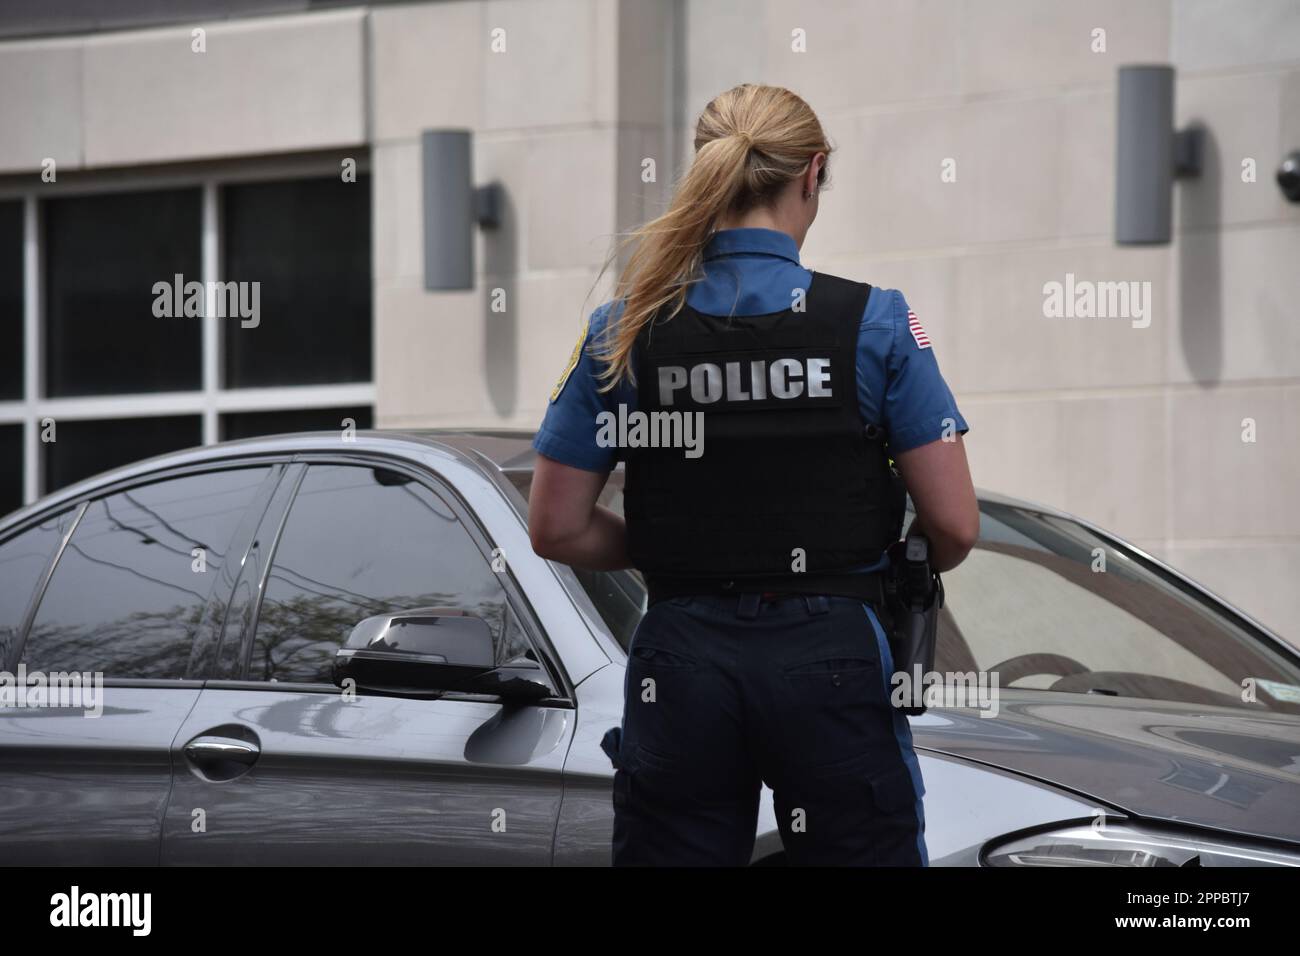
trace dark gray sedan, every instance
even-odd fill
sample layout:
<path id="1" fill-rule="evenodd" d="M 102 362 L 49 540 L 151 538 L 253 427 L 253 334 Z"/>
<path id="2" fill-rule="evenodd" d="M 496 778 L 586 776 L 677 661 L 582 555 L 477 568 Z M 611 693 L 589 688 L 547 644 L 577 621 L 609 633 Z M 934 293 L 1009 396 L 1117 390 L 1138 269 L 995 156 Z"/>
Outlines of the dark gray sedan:
<path id="1" fill-rule="evenodd" d="M 347 440 L 325 433 L 246 440 L 169 455 L 90 479 L 0 520 L 0 857 L 6 863 L 250 864 L 607 864 L 610 858 L 612 769 L 598 741 L 620 718 L 627 647 L 645 602 L 637 574 L 577 572 L 538 558 L 530 549 L 525 510 L 533 460 L 528 433 L 370 433 Z M 942 701 L 911 723 L 924 778 L 928 852 L 934 865 L 1300 865 L 1300 655 L 1262 627 L 1147 555 L 1084 522 L 1038 506 L 982 495 L 982 541 L 963 566 L 948 575 L 934 690 L 954 695 L 973 680 L 985 693 Z M 782 851 L 766 793 L 754 862 L 781 863 Z M 606 489 L 605 504 L 621 505 L 619 472 Z"/>

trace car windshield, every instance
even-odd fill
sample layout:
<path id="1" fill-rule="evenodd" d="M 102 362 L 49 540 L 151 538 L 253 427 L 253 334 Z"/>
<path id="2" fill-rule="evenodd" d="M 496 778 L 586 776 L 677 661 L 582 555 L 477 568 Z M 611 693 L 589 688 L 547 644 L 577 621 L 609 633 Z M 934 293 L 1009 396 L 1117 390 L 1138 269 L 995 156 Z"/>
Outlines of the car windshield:
<path id="1" fill-rule="evenodd" d="M 1293 658 L 1228 611 L 1139 554 L 1072 520 L 1026 507 L 982 499 L 980 542 L 960 567 L 943 575 L 947 603 L 941 613 L 935 670 L 948 675 L 996 671 L 1001 688 L 1022 688 L 1268 710 L 1300 715 L 1300 667 Z M 617 640 L 626 650 L 645 607 L 645 586 L 637 571 L 593 572 L 575 570 L 578 580 Z M 614 472 L 600 502 L 620 514 L 622 510 L 622 472 Z M 526 501 L 532 472 L 521 470 L 511 476 Z"/>

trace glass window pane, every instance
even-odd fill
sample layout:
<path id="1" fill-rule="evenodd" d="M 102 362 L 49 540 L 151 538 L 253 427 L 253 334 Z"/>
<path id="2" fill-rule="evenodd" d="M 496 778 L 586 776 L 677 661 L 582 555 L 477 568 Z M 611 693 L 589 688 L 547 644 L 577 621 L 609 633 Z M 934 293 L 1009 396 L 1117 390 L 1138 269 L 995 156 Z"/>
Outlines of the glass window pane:
<path id="1" fill-rule="evenodd" d="M 173 284 L 178 273 L 184 282 L 201 281 L 201 206 L 198 188 L 152 192 L 124 193 L 52 199 L 43 202 L 45 240 L 46 392 L 53 397 L 198 389 L 201 381 L 201 318 L 154 316 L 155 282 Z"/>
<path id="2" fill-rule="evenodd" d="M 23 393 L 23 205 L 21 201 L 0 202 L 0 400 L 12 400 L 21 398 Z"/>
<path id="3" fill-rule="evenodd" d="M 184 678 L 192 644 L 210 592 L 227 554 L 233 532 L 270 468 L 244 468 L 183 477 L 138 487 L 92 502 L 64 551 L 36 614 L 22 656 L 29 669 L 102 672 L 108 678 Z"/>
<path id="4" fill-rule="evenodd" d="M 19 424 L 0 425 L 0 516 L 21 507 L 23 503 L 23 426 Z"/>
<path id="5" fill-rule="evenodd" d="M 233 413 L 223 414 L 220 418 L 221 441 L 303 431 L 342 431 L 344 419 L 352 419 L 355 429 L 369 429 L 373 427 L 373 412 L 370 405 L 319 409 L 281 410 L 265 412 Z"/>
<path id="6" fill-rule="evenodd" d="M 23 622 L 32 594 L 70 523 L 76 509 L 71 509 L 38 524 L 0 544 L 0 667 L 7 666 L 10 652 L 15 643 Z"/>
<path id="7" fill-rule="evenodd" d="M 495 639 L 497 663 L 525 654 L 529 648 L 516 623 L 509 618 L 505 590 L 467 530 L 443 501 L 419 483 L 384 468 L 320 465 L 309 468 L 291 508 L 283 534 L 276 548 L 259 617 L 249 675 L 250 679 L 330 683 L 333 655 L 358 621 L 385 611 L 434 606 L 463 608 L 487 621 Z"/>
<path id="8" fill-rule="evenodd" d="M 106 470 L 161 454 L 201 444 L 201 419 L 197 416 L 171 416 L 155 418 L 137 418 L 117 420 L 74 420 L 55 422 L 55 441 L 44 443 L 45 487 L 47 493 Z"/>
<path id="9" fill-rule="evenodd" d="M 225 320 L 225 385 L 240 387 L 370 381 L 371 373 L 370 182 L 365 175 L 352 184 L 332 178 L 225 185 L 221 191 L 225 282 L 258 282 L 258 325 L 245 328 L 238 319 Z"/>
<path id="10" fill-rule="evenodd" d="M 997 671 L 1002 687 L 1044 689 L 1062 693 L 1092 693 L 1230 707 L 1264 708 L 1300 715 L 1292 696 L 1300 685 L 1300 669 L 1213 607 L 1075 522 L 1019 508 L 985 502 L 982 509 L 980 542 L 961 566 L 944 574 L 946 601 L 935 661 L 938 672 Z M 1257 702 L 1243 702 L 1241 688 L 1252 685 L 1261 687 Z M 1106 555 L 1105 572 L 1094 569 L 1094 548 Z"/>

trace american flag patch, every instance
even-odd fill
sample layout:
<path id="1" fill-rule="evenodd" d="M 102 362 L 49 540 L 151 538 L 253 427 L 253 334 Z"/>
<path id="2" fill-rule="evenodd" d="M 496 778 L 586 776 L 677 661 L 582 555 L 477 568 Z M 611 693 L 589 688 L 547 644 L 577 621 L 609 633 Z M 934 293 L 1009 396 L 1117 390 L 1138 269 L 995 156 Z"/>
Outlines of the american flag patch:
<path id="1" fill-rule="evenodd" d="M 931 343 L 927 335 L 921 325 L 915 313 L 909 310 L 907 314 L 909 330 L 918 348 L 923 349 L 931 348 Z"/>

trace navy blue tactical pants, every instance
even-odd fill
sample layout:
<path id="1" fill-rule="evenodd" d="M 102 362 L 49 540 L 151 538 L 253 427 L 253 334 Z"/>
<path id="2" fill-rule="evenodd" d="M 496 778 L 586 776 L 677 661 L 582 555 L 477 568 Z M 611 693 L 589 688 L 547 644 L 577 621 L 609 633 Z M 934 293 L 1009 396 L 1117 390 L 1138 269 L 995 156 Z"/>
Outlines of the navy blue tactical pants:
<path id="1" fill-rule="evenodd" d="M 626 676 L 623 726 L 609 730 L 601 744 L 614 763 L 614 865 L 747 865 L 753 852 L 762 782 L 773 789 L 775 816 L 790 865 L 926 865 L 921 777 L 906 716 L 889 706 L 888 678 L 892 668 L 887 642 L 871 608 L 855 600 L 835 597 L 788 597 L 768 602 L 746 594 L 738 597 L 690 597 L 660 601 L 650 608 L 633 637 Z"/>

